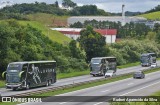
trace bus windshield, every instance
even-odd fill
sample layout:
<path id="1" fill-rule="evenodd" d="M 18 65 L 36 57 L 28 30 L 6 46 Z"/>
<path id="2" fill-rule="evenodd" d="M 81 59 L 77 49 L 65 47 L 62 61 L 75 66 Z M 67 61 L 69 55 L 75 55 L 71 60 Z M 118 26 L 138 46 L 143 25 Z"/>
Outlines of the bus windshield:
<path id="1" fill-rule="evenodd" d="M 21 64 L 9 64 L 7 68 L 7 75 L 6 82 L 9 83 L 17 83 L 21 80 L 20 79 L 18 75 L 21 70 L 22 66 Z"/>
<path id="2" fill-rule="evenodd" d="M 154 54 L 149 54 L 153 57 L 156 57 L 156 54 L 152 53 Z"/>
<path id="3" fill-rule="evenodd" d="M 109 70 L 115 70 L 116 68 L 116 64 L 114 63 L 109 63 L 108 67 L 109 65 Z"/>
<path id="4" fill-rule="evenodd" d="M 141 62 L 146 63 L 148 63 L 148 56 L 142 56 L 141 58 Z"/>
<path id="5" fill-rule="evenodd" d="M 116 62 L 116 58 L 107 58 L 107 61 L 110 62 Z"/>
<path id="6" fill-rule="evenodd" d="M 7 71 L 10 72 L 19 72 L 21 70 L 22 66 L 21 64 L 9 64 L 7 68 Z"/>
<path id="7" fill-rule="evenodd" d="M 93 59 L 92 58 L 91 63 L 101 63 L 101 59 Z"/>

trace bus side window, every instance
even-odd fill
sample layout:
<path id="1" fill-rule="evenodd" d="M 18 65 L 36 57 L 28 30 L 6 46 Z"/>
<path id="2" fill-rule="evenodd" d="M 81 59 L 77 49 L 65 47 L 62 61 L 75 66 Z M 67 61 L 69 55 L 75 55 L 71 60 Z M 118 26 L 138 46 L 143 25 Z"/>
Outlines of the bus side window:
<path id="1" fill-rule="evenodd" d="M 102 58 L 101 63 L 105 63 L 104 58 L 103 60 Z"/>

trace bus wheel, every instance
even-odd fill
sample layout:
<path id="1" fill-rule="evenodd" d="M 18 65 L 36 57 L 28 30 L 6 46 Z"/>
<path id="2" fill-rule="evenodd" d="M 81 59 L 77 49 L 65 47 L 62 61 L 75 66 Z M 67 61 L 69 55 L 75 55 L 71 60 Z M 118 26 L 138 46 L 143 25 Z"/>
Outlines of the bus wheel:
<path id="1" fill-rule="evenodd" d="M 49 87 L 51 85 L 52 81 L 53 80 L 49 80 L 48 83 Z"/>
<path id="2" fill-rule="evenodd" d="M 49 86 L 49 80 L 47 80 L 46 85 L 47 86 Z"/>
<path id="3" fill-rule="evenodd" d="M 26 86 L 26 90 L 29 90 L 30 89 L 30 85 L 28 83 Z"/>
<path id="4" fill-rule="evenodd" d="M 11 89 L 14 91 L 15 91 L 18 89 L 16 88 Z"/>

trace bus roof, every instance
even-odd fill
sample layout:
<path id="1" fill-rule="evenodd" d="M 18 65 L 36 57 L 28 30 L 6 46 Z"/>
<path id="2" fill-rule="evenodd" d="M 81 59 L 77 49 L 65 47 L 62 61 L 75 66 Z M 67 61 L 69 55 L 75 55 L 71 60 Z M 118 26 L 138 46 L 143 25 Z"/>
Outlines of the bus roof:
<path id="1" fill-rule="evenodd" d="M 156 54 L 154 53 L 143 53 L 145 54 L 141 54 L 141 56 L 145 56 L 153 54 Z"/>
<path id="2" fill-rule="evenodd" d="M 150 54 L 156 54 L 154 53 L 147 53 Z"/>
<path id="3" fill-rule="evenodd" d="M 146 53 L 145 54 L 141 54 L 141 56 L 148 56 L 150 54 Z"/>
<path id="4" fill-rule="evenodd" d="M 91 59 L 101 59 L 112 58 L 117 58 L 115 57 L 95 57 Z"/>
<path id="5" fill-rule="evenodd" d="M 45 63 L 49 62 L 47 63 L 53 62 L 57 62 L 55 61 L 24 61 L 20 62 L 12 62 L 8 64 L 26 64 L 39 63 Z"/>

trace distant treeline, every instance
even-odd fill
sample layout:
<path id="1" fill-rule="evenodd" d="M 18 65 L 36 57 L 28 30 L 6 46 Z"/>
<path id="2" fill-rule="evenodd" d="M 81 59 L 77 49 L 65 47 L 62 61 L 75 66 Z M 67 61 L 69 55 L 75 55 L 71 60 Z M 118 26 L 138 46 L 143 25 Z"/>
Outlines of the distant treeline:
<path id="1" fill-rule="evenodd" d="M 25 14 L 43 13 L 54 14 L 54 15 L 63 16 L 61 15 L 75 16 L 92 15 L 92 16 L 95 15 L 101 15 L 105 16 L 110 14 L 101 9 L 98 9 L 96 5 L 90 5 L 76 6 L 72 8 L 74 9 L 69 10 L 65 9 L 61 9 L 57 4 L 47 4 L 43 2 L 39 3 L 40 2 L 36 2 L 34 3 L 29 3 L 31 4 L 26 3 L 20 4 L 16 4 L 12 6 L 8 7 L 4 7 L 3 9 L 0 9 L 0 19 L 5 19 L 12 18 L 22 20 L 26 20 Z"/>
<path id="2" fill-rule="evenodd" d="M 145 12 L 146 13 L 148 13 L 160 11 L 160 5 L 159 5 L 154 8 L 150 10 Z"/>

